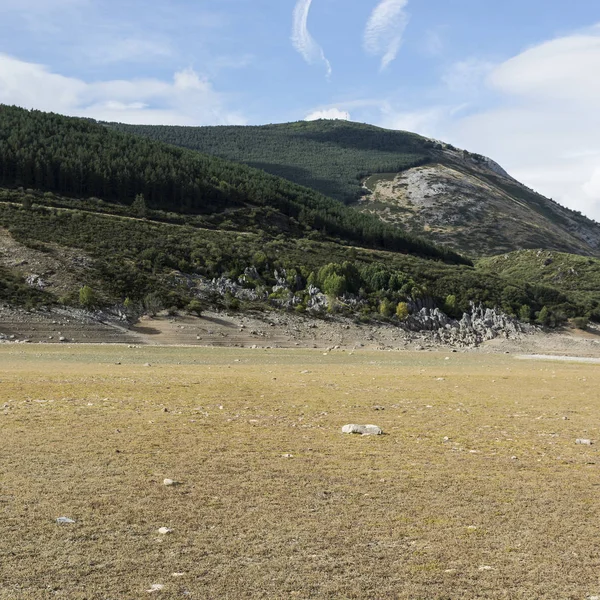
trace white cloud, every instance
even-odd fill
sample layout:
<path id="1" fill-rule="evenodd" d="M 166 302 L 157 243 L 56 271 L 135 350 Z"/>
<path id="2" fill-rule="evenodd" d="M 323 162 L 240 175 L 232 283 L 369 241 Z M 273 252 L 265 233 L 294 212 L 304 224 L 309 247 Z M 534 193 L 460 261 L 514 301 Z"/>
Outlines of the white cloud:
<path id="1" fill-rule="evenodd" d="M 442 77 L 442 81 L 450 91 L 461 93 L 473 93 L 478 91 L 485 79 L 495 67 L 494 63 L 476 58 L 470 58 L 453 64 L 447 70 Z"/>
<path id="2" fill-rule="evenodd" d="M 367 23 L 364 38 L 365 49 L 371 54 L 381 56 L 381 69 L 384 70 L 396 57 L 401 46 L 403 33 L 408 23 L 409 17 L 405 10 L 409 0 L 381 0 L 372 13 Z"/>
<path id="3" fill-rule="evenodd" d="M 410 111 L 411 110 L 399 110 L 395 109 L 387 103 L 383 103 L 380 108 L 381 114 L 379 122 L 380 126 L 390 129 L 414 132 L 427 137 L 435 137 L 448 117 L 447 109 L 443 107 L 433 107 Z"/>
<path id="4" fill-rule="evenodd" d="M 592 175 L 588 181 L 582 186 L 583 191 L 591 198 L 600 198 L 600 166 L 594 170 Z"/>
<path id="5" fill-rule="evenodd" d="M 308 18 L 312 0 L 298 0 L 294 9 L 292 33 L 291 39 L 295 49 L 302 55 L 306 62 L 310 64 L 323 63 L 326 69 L 327 77 L 331 75 L 332 69 L 330 64 L 326 57 L 322 48 L 313 38 L 308 29 Z"/>
<path id="6" fill-rule="evenodd" d="M 566 102 L 578 105 L 596 105 L 600 99 L 600 80 L 597 76 L 600 71 L 600 30 L 595 34 L 580 34 L 556 39 L 532 48 L 500 65 L 490 76 L 490 84 L 501 92 L 534 100 Z"/>
<path id="7" fill-rule="evenodd" d="M 576 34 L 549 41 L 529 49 L 492 69 L 488 78 L 488 88 L 499 96 L 495 102 L 500 105 L 492 110 L 485 110 L 454 122 L 448 130 L 456 143 L 491 156 L 500 162 L 516 177 L 531 187 L 567 206 L 600 220 L 600 150 L 597 143 L 600 138 L 600 82 L 596 74 L 600 72 L 600 29 L 596 28 L 585 34 Z"/>
<path id="8" fill-rule="evenodd" d="M 42 65 L 25 62 L 0 53 L 0 103 L 55 112 L 72 116 L 83 116 L 102 120 L 141 124 L 192 125 L 213 124 L 243 124 L 246 120 L 239 114 L 228 110 L 223 95 L 215 91 L 210 81 L 200 76 L 191 68 L 178 71 L 171 82 L 156 79 L 113 80 L 88 83 L 82 80 L 54 73 Z"/>
<path id="9" fill-rule="evenodd" d="M 350 120 L 351 118 L 350 113 L 346 111 L 341 110 L 337 108 L 330 108 L 328 109 L 318 110 L 311 113 L 305 117 L 305 121 L 313 121 L 321 119 L 336 120 Z"/>

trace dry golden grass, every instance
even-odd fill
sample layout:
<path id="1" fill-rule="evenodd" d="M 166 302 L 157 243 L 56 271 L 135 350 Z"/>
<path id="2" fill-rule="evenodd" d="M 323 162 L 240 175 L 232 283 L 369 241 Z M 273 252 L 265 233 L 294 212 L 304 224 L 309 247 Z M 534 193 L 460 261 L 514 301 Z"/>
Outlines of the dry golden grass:
<path id="1" fill-rule="evenodd" d="M 50 598 L 115 600 L 145 598 L 152 583 L 166 586 L 155 597 L 213 599 L 280 598 L 471 599 L 475 598 L 580 599 L 600 593 L 599 496 L 600 479 L 597 446 L 576 446 L 576 438 L 598 439 L 600 367 L 593 365 L 517 361 L 505 355 L 449 354 L 353 353 L 294 350 L 258 350 L 0 345 L 0 599 Z M 343 436 L 339 429 L 349 422 L 380 424 L 388 435 L 378 437 Z M 59 516 L 76 518 L 76 525 L 56 525 Z M 164 487 L 163 478 L 179 479 L 181 486 Z M 174 529 L 169 536 L 156 533 L 162 525 Z"/>

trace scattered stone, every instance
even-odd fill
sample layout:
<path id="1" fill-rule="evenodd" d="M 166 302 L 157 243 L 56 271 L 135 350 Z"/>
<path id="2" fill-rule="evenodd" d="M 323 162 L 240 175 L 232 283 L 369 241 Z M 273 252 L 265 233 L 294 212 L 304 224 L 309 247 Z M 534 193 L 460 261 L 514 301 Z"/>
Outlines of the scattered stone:
<path id="1" fill-rule="evenodd" d="M 580 438 L 576 440 L 576 444 L 581 445 L 585 445 L 590 446 L 594 443 L 591 441 L 593 440 Z"/>
<path id="2" fill-rule="evenodd" d="M 374 411 L 381 411 L 385 410 L 385 407 L 377 405 L 372 407 Z"/>
<path id="3" fill-rule="evenodd" d="M 493 570 L 493 567 L 486 565 L 479 567 L 479 571 L 489 571 Z"/>
<path id="4" fill-rule="evenodd" d="M 383 433 L 382 429 L 375 425 L 365 425 L 349 424 L 342 427 L 342 433 L 347 434 L 373 435 L 382 435 Z"/>
<path id="5" fill-rule="evenodd" d="M 518 460 L 518 457 L 516 456 L 511 456 L 511 460 Z"/>
<path id="6" fill-rule="evenodd" d="M 151 589 L 145 590 L 149 593 L 153 593 L 158 592 L 164 589 L 165 586 L 162 584 L 152 584 L 150 588 Z"/>
<path id="7" fill-rule="evenodd" d="M 283 453 L 282 458 L 293 458 L 293 455 L 288 453 L 289 454 L 284 454 Z"/>
<path id="8" fill-rule="evenodd" d="M 146 367 L 150 367 L 151 365 L 150 363 L 146 363 L 142 366 Z"/>
<path id="9" fill-rule="evenodd" d="M 181 577 L 185 576 L 185 573 L 181 572 L 175 572 L 170 575 L 173 577 Z"/>
<path id="10" fill-rule="evenodd" d="M 179 482 L 176 481 L 168 478 L 166 478 L 163 480 L 163 484 L 166 486 L 174 486 L 179 485 Z"/>
<path id="11" fill-rule="evenodd" d="M 172 533 L 173 531 L 173 529 L 166 527 L 162 527 L 158 529 L 158 533 L 162 535 L 167 535 Z"/>
<path id="12" fill-rule="evenodd" d="M 67 517 L 60 517 L 56 519 L 57 524 L 75 524 L 76 522 L 77 521 Z"/>
<path id="13" fill-rule="evenodd" d="M 65 337 L 64 336 L 60 336 L 59 338 L 59 342 L 65 342 L 67 341 Z"/>

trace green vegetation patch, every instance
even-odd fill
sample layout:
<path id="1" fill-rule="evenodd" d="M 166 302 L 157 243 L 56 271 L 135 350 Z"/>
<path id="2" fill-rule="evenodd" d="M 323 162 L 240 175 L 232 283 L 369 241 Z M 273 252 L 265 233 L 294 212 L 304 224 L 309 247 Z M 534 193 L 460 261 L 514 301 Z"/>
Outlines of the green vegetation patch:
<path id="1" fill-rule="evenodd" d="M 379 173 L 395 173 L 430 162 L 429 153 L 435 144 L 425 138 L 409 132 L 385 130 L 374 126 L 344 121 L 321 120 L 310 122 L 301 122 L 253 127 L 229 126 L 209 127 L 141 126 L 111 123 L 107 125 L 111 128 L 243 163 L 314 189 L 326 195 L 346 203 L 359 199 L 364 193 L 361 182 L 369 175 Z"/>

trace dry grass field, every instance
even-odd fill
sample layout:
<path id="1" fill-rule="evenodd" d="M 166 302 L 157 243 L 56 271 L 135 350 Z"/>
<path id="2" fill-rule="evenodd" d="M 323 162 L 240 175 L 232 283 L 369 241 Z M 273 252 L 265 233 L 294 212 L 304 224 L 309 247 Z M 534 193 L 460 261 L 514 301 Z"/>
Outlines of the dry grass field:
<path id="1" fill-rule="evenodd" d="M 152 598 L 242 599 L 246 598 L 417 599 L 581 599 L 600 594 L 600 458 L 596 446 L 576 445 L 577 437 L 600 441 L 600 369 L 599 365 L 515 360 L 509 355 L 377 352 L 332 352 L 301 350 L 260 350 L 102 346 L 3 345 L 0 354 L 0 600 L 53 598 L 114 600 Z M 387 435 L 372 437 L 342 435 L 345 423 L 376 423 Z M 75 518 L 76 524 L 58 525 L 57 517 Z M 182 482 L 177 486 L 163 486 L 165 477 Z M 170 535 L 158 534 L 160 527 L 172 528 Z M 165 586 L 160 591 L 148 592 L 155 583 Z"/>

